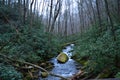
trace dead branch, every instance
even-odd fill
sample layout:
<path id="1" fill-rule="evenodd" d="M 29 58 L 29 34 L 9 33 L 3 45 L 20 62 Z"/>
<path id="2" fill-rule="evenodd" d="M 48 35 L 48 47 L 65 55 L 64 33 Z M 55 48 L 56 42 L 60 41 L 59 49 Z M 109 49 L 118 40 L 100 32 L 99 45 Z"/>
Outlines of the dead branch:
<path id="1" fill-rule="evenodd" d="M 11 61 L 15 62 L 16 61 L 16 62 L 26 64 L 34 67 L 42 70 L 48 73 L 49 75 L 61 78 L 61 79 L 68 80 L 68 79 L 62 76 L 49 72 L 45 69 L 37 65 L 27 62 L 18 60 L 14 60 L 15 59 L 9 58 L 9 57 L 5 55 L 0 53 L 0 57 L 1 56 Z"/>
<path id="2" fill-rule="evenodd" d="M 61 47 L 64 47 L 71 44 L 75 44 L 79 41 L 77 40 L 74 41 L 62 44 L 61 43 Z"/>

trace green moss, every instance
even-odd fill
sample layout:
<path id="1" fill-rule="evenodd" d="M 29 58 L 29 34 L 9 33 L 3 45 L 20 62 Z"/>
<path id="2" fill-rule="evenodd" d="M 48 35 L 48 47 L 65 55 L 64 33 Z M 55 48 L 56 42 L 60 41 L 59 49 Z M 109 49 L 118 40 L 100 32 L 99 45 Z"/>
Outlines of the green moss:
<path id="1" fill-rule="evenodd" d="M 99 73 L 99 78 L 108 78 L 110 74 L 108 73 L 101 73 L 100 75 Z"/>
<path id="2" fill-rule="evenodd" d="M 106 69 L 107 70 L 105 70 L 96 77 L 99 78 L 108 78 L 110 76 L 111 72 L 112 71 L 110 71 Z"/>
<path id="3" fill-rule="evenodd" d="M 65 53 L 61 52 L 57 57 L 57 60 L 62 63 L 63 63 L 67 62 L 69 58 Z"/>
<path id="4" fill-rule="evenodd" d="M 48 75 L 48 73 L 46 72 L 41 72 L 41 76 L 44 78 L 46 78 Z"/>
<path id="5" fill-rule="evenodd" d="M 80 60 L 79 63 L 83 65 L 85 65 L 87 61 L 83 60 Z"/>

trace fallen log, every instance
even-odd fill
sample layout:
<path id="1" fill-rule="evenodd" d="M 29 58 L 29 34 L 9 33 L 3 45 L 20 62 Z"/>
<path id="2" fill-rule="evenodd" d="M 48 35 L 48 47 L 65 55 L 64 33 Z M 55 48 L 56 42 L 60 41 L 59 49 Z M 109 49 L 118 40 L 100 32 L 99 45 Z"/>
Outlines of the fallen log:
<path id="1" fill-rule="evenodd" d="M 68 45 L 77 43 L 79 41 L 77 40 L 75 41 L 70 42 L 62 44 L 61 43 L 61 47 L 64 47 Z"/>
<path id="2" fill-rule="evenodd" d="M 49 75 L 61 78 L 63 80 L 68 80 L 68 79 L 64 77 L 57 74 L 56 74 L 49 72 L 45 69 L 35 64 L 30 63 L 28 62 L 17 60 L 12 59 L 7 56 L 0 53 L 0 57 L 1 56 L 11 61 L 20 63 L 29 65 L 39 69 L 44 71 L 48 73 Z"/>

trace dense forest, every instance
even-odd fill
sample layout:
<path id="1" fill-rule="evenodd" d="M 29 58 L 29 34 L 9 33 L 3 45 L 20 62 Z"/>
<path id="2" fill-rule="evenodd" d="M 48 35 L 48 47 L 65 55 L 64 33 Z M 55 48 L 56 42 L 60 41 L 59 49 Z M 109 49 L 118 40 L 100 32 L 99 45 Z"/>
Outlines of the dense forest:
<path id="1" fill-rule="evenodd" d="M 116 78 L 120 78 L 120 0 L 0 0 L 0 80 L 36 80 L 40 77 L 39 73 L 40 69 L 48 74 L 68 80 L 82 80 L 93 79 Z M 49 63 L 50 59 L 57 56 L 65 46 L 69 45 L 71 44 L 75 44 L 74 50 L 72 51 L 73 53 L 72 59 L 83 66 L 77 71 L 79 72 L 68 78 L 64 78 L 64 76 L 58 75 L 54 75 L 57 73 L 50 73 L 48 68 L 54 65 L 53 63 Z"/>

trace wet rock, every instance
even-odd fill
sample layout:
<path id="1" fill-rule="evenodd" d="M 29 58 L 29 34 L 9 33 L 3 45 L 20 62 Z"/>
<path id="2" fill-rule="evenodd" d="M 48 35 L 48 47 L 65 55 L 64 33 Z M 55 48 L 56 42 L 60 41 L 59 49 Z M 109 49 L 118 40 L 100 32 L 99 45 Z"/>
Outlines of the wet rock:
<path id="1" fill-rule="evenodd" d="M 44 68 L 48 65 L 45 63 L 41 63 L 40 66 Z"/>
<path id="2" fill-rule="evenodd" d="M 46 78 L 48 75 L 48 73 L 46 72 L 41 72 L 41 76 L 42 78 Z"/>
<path id="3" fill-rule="evenodd" d="M 63 63 L 67 62 L 69 58 L 65 53 L 61 52 L 57 57 L 58 62 Z"/>

